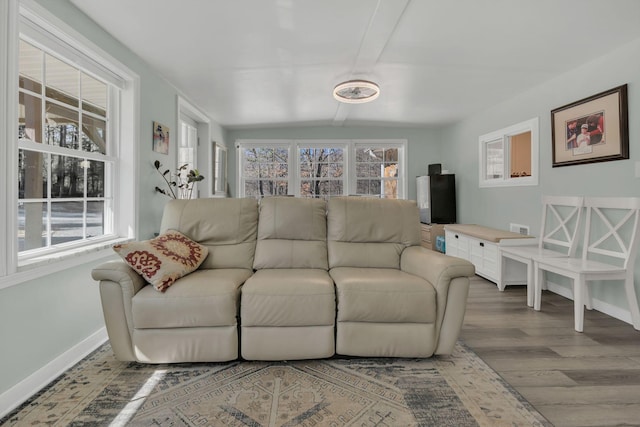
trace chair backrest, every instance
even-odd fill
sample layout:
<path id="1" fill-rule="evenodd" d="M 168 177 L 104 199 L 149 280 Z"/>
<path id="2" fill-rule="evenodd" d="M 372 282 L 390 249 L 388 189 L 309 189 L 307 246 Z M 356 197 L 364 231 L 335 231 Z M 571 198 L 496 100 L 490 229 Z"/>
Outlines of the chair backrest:
<path id="1" fill-rule="evenodd" d="M 580 228 L 584 202 L 584 197 L 576 196 L 547 196 L 542 197 L 543 210 L 542 214 L 539 244 L 539 248 L 549 248 L 566 254 L 571 257 L 575 255 L 578 241 L 578 236 Z"/>
<path id="2" fill-rule="evenodd" d="M 582 256 L 583 260 L 606 257 L 622 260 L 622 268 L 632 269 L 635 262 L 635 257 L 637 252 L 640 232 L 639 224 L 640 218 L 640 198 L 632 197 L 585 197 L 585 204 L 587 211 Z"/>
<path id="3" fill-rule="evenodd" d="M 326 203 L 323 199 L 288 197 L 267 197 L 260 200 L 258 228 L 258 238 L 254 263 L 254 269 L 299 268 L 328 269 L 326 236 L 327 237 Z"/>

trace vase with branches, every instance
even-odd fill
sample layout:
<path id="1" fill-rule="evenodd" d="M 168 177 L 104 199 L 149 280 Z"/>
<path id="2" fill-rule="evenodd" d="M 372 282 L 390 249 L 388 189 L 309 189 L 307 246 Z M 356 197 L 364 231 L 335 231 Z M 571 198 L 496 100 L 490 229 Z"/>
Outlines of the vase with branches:
<path id="1" fill-rule="evenodd" d="M 173 174 L 170 170 L 171 169 L 161 170 L 162 166 L 161 162 L 157 160 L 153 164 L 157 171 L 162 177 L 166 184 L 167 190 L 156 186 L 155 191 L 174 199 L 191 199 L 193 191 L 194 184 L 205 179 L 205 177 L 199 173 L 198 169 L 189 169 L 187 164 L 182 165 L 177 168 Z"/>

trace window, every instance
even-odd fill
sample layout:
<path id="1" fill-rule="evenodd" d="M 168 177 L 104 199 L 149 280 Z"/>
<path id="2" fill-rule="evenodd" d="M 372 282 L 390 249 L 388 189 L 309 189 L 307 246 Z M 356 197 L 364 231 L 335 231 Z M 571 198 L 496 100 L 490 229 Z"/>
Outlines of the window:
<path id="1" fill-rule="evenodd" d="M 358 143 L 355 147 L 356 194 L 360 195 L 377 196 L 383 198 L 390 198 L 395 199 L 399 198 L 400 168 L 399 155 L 402 151 L 402 146 L 397 144 L 374 144 Z"/>
<path id="2" fill-rule="evenodd" d="M 345 146 L 341 145 L 332 146 L 308 144 L 303 144 L 297 146 L 298 154 L 298 164 L 297 171 L 299 186 L 297 195 L 302 197 L 325 198 L 344 194 Z"/>
<path id="3" fill-rule="evenodd" d="M 241 178 L 239 182 L 240 188 L 239 194 L 243 197 L 260 197 L 280 195 L 285 195 L 289 194 L 290 148 L 288 144 L 270 143 L 261 143 L 259 144 L 250 144 L 239 147 L 239 157 L 241 174 Z"/>
<path id="4" fill-rule="evenodd" d="M 479 187 L 538 185 L 538 119 L 536 118 L 479 137 L 479 156 L 480 168 Z"/>
<path id="5" fill-rule="evenodd" d="M 107 124 L 110 120 L 108 107 L 109 97 L 108 85 L 81 70 L 22 40 L 19 49 L 18 184 L 18 253 L 28 255 L 31 251 L 56 247 L 71 242 L 83 241 L 113 233 L 113 218 L 109 214 L 113 201 L 111 192 L 107 193 L 115 159 L 108 155 L 109 136 Z"/>
<path id="6" fill-rule="evenodd" d="M 186 117 L 182 117 L 180 123 L 181 131 L 179 143 L 178 158 L 178 167 L 180 171 L 181 182 L 187 182 L 188 174 L 190 170 L 196 169 L 197 162 L 196 158 L 198 139 L 198 133 L 195 122 Z M 179 198 L 185 199 L 188 198 L 197 198 L 198 194 L 197 183 L 194 183 L 189 192 L 186 188 L 179 188 L 178 191 Z"/>
<path id="7" fill-rule="evenodd" d="M 243 197 L 261 197 L 273 195 L 292 195 L 302 197 L 328 198 L 338 195 L 353 194 L 386 198 L 406 198 L 404 183 L 406 179 L 404 154 L 406 142 L 392 141 L 335 140 L 331 141 L 301 140 L 297 141 L 262 141 L 258 142 L 240 141 L 237 146 L 238 152 L 238 196 Z M 290 156 L 293 151 L 296 155 Z"/>
<path id="8" fill-rule="evenodd" d="M 0 169 L 5 173 L 0 194 L 2 208 L 0 213 L 0 288 L 19 283 L 27 278 L 33 278 L 103 256 L 95 249 L 108 248 L 114 240 L 136 237 L 136 207 L 135 190 L 130 184 L 135 181 L 137 170 L 135 149 L 138 127 L 135 114 L 139 81 L 137 76 L 35 2 L 11 2 L 20 7 L 10 8 L 2 19 L 15 23 L 7 33 L 0 33 L 0 52 L 12 52 L 0 64 L 9 86 L 0 85 L 7 108 L 0 108 L 3 137 L 9 143 L 0 145 Z M 52 258 L 59 262 L 48 263 Z"/>
<path id="9" fill-rule="evenodd" d="M 213 168 L 213 196 L 227 196 L 227 147 L 217 143 L 213 142 L 214 149 L 213 151 L 214 155 Z"/>

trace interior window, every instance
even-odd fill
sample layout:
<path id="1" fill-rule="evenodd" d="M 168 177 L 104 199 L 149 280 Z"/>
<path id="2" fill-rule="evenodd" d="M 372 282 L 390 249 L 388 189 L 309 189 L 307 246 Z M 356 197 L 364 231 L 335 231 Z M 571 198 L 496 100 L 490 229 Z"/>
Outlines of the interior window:
<path id="1" fill-rule="evenodd" d="M 486 187 L 532 185 L 538 185 L 538 119 L 536 118 L 479 137 L 479 162 L 480 166 L 479 187 Z"/>

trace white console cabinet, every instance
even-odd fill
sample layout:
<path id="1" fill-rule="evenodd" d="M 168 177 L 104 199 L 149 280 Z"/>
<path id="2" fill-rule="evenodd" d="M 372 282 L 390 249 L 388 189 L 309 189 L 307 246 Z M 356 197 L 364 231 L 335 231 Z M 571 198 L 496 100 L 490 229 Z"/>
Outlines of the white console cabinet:
<path id="1" fill-rule="evenodd" d="M 477 274 L 496 283 L 500 290 L 504 290 L 504 286 L 515 284 L 526 284 L 526 269 L 523 264 L 515 262 L 509 262 L 505 269 L 504 277 L 502 277 L 501 259 L 499 247 L 510 245 L 537 245 L 537 240 L 531 236 L 525 236 L 517 233 L 471 224 L 452 224 L 445 226 L 445 246 L 447 255 L 463 258 L 474 264 Z"/>

